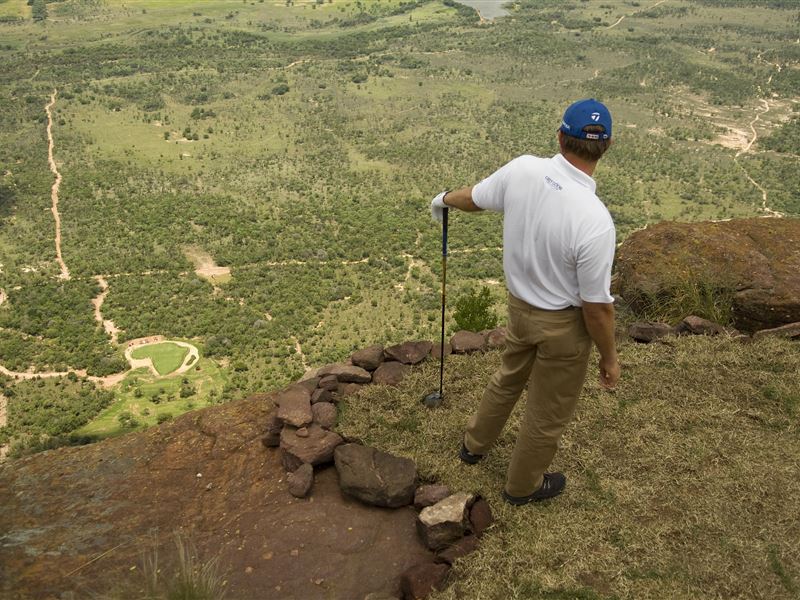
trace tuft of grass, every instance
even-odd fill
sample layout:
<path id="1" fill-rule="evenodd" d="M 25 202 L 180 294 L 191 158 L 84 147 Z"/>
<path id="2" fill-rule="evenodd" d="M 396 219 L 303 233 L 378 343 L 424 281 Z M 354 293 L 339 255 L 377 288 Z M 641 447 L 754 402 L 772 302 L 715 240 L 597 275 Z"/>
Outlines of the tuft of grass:
<path id="1" fill-rule="evenodd" d="M 153 547 L 142 552 L 140 573 L 138 581 L 127 581 L 120 584 L 110 592 L 98 596 L 98 600 L 225 600 L 225 583 L 219 567 L 219 557 L 203 560 L 199 557 L 195 546 L 177 532 L 174 536 L 175 552 L 172 568 L 165 568 L 160 559 L 157 542 L 153 542 Z"/>
<path id="2" fill-rule="evenodd" d="M 508 506 L 500 496 L 525 399 L 524 395 L 494 447 L 479 465 L 462 464 L 456 455 L 467 421 L 479 403 L 485 383 L 500 363 L 500 353 L 448 357 L 445 367 L 444 404 L 432 412 L 420 404 L 423 396 L 438 387 L 438 366 L 432 361 L 413 371 L 398 389 L 371 385 L 343 402 L 338 431 L 347 437 L 414 460 L 423 481 L 439 481 L 454 490 L 475 491 L 488 499 L 497 520 L 475 553 L 456 562 L 450 588 L 432 596 L 432 600 L 534 598 L 589 598 L 686 599 L 722 597 L 794 599 L 800 563 L 797 547 L 800 525 L 793 517 L 800 502 L 800 484 L 795 471 L 800 459 L 800 423 L 788 408 L 800 385 L 800 344 L 786 340 L 766 339 L 744 345 L 726 337 L 686 336 L 646 346 L 621 341 L 622 381 L 613 394 L 598 386 L 595 355 L 576 415 L 566 432 L 552 468 L 567 473 L 566 493 L 553 501 L 522 507 Z"/>
<path id="3" fill-rule="evenodd" d="M 634 303 L 637 315 L 646 320 L 664 322 L 677 322 L 690 315 L 698 316 L 719 324 L 727 326 L 733 324 L 733 308 L 734 290 L 710 282 L 687 278 L 676 282 L 665 289 L 653 294 L 641 294 Z"/>

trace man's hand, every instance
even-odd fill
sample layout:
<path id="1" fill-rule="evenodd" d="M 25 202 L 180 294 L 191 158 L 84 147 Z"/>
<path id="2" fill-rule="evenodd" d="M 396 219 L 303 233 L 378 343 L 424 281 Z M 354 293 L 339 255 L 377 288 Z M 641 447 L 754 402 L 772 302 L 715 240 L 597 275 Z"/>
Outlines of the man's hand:
<path id="1" fill-rule="evenodd" d="M 443 221 L 443 216 L 446 206 L 444 202 L 444 196 L 449 192 L 445 191 L 435 196 L 431 203 L 431 211 L 432 217 L 435 222 L 442 223 Z"/>
<path id="2" fill-rule="evenodd" d="M 619 362 L 616 358 L 609 360 L 601 357 L 601 358 L 598 364 L 599 370 L 599 382 L 602 387 L 609 390 L 614 389 L 620 377 L 620 372 L 621 370 Z"/>

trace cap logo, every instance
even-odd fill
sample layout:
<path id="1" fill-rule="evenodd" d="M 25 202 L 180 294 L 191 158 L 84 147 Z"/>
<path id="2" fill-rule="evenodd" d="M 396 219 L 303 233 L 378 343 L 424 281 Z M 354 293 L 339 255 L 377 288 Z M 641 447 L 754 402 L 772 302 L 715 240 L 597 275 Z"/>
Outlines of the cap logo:
<path id="1" fill-rule="evenodd" d="M 593 112 L 591 115 L 591 119 L 596 122 L 598 122 L 599 121 L 601 116 L 599 112 Z"/>

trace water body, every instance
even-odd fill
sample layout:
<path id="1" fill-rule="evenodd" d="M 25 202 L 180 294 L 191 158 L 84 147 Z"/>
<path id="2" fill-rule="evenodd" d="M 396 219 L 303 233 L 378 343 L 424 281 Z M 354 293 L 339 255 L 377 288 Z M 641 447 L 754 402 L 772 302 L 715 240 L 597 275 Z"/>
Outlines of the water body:
<path id="1" fill-rule="evenodd" d="M 482 17 L 487 20 L 492 20 L 498 17 L 506 16 L 510 14 L 508 9 L 504 6 L 511 0 L 458 0 L 460 4 L 468 6 L 477 10 Z"/>

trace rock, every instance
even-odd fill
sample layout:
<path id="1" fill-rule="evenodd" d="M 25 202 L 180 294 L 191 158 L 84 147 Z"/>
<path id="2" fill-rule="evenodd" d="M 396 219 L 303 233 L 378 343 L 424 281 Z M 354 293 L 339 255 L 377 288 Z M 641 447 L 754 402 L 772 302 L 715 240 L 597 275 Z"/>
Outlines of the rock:
<path id="1" fill-rule="evenodd" d="M 752 337 L 753 340 L 757 340 L 766 337 L 786 337 L 792 339 L 800 339 L 800 322 L 792 323 L 780 327 L 761 330 L 754 333 Z"/>
<path id="2" fill-rule="evenodd" d="M 448 497 L 431 506 L 425 508 L 421 511 L 417 521 L 417 528 L 421 538 L 428 548 L 435 551 L 445 548 L 465 535 L 469 528 L 468 512 L 474 497 L 471 493 L 459 492 Z"/>
<path id="3" fill-rule="evenodd" d="M 436 342 L 438 343 L 433 343 L 431 349 L 429 353 L 429 357 L 434 360 L 439 361 L 441 357 L 441 342 Z M 452 354 L 452 346 L 447 342 L 445 342 L 444 347 L 444 356 L 446 357 Z"/>
<path id="4" fill-rule="evenodd" d="M 355 365 L 369 371 L 373 371 L 378 368 L 383 361 L 384 357 L 384 346 L 377 344 L 358 351 L 351 355 L 350 359 L 353 365 Z"/>
<path id="5" fill-rule="evenodd" d="M 334 391 L 337 389 L 339 381 L 336 375 L 327 375 L 321 378 L 318 385 L 319 389 Z"/>
<path id="6" fill-rule="evenodd" d="M 311 394 L 317 387 L 320 381 L 320 377 L 313 377 L 306 379 L 302 379 L 294 384 L 292 385 L 301 387 L 305 389 Z"/>
<path id="7" fill-rule="evenodd" d="M 278 417 L 278 411 L 275 409 L 268 414 L 266 422 L 266 430 L 265 434 L 262 438 L 262 443 L 267 447 L 277 447 L 280 443 L 280 434 L 283 427 L 283 422 Z"/>
<path id="8" fill-rule="evenodd" d="M 501 327 L 485 332 L 486 342 L 487 349 L 497 349 L 505 347 L 506 343 L 507 329 L 504 327 Z"/>
<path id="9" fill-rule="evenodd" d="M 356 444 L 345 444 L 336 448 L 334 455 L 336 468 L 339 475 L 341 490 L 367 504 L 394 508 L 407 505 L 412 502 L 416 485 L 416 466 L 410 459 L 394 456 L 369 447 Z"/>
<path id="10" fill-rule="evenodd" d="M 338 434 L 324 429 L 316 424 L 311 424 L 308 428 L 308 437 L 301 437 L 297 435 L 297 430 L 292 427 L 284 427 L 281 436 L 280 446 L 282 451 L 282 459 L 284 468 L 288 471 L 295 471 L 300 465 L 307 463 L 315 466 L 332 462 L 335 448 L 344 442 Z"/>
<path id="11" fill-rule="evenodd" d="M 334 404 L 327 402 L 319 402 L 312 405 L 313 421 L 325 429 L 332 429 L 336 423 L 337 419 L 337 410 Z"/>
<path id="12" fill-rule="evenodd" d="M 664 222 L 633 233 L 626 239 L 617 252 L 617 279 L 614 291 L 620 293 L 638 314 L 654 299 L 664 301 L 689 289 L 712 292 L 717 299 L 728 298 L 732 309 L 733 323 L 736 328 L 747 333 L 766 328 L 773 328 L 800 321 L 800 235 L 800 218 L 750 218 L 714 223 L 708 222 L 688 223 Z"/>
<path id="13" fill-rule="evenodd" d="M 380 592 L 373 592 L 366 595 L 363 600 L 400 600 L 397 596 L 391 594 Z"/>
<path id="14" fill-rule="evenodd" d="M 334 375 L 339 383 L 369 383 L 372 378 L 371 374 L 366 370 L 360 367 L 353 365 L 339 364 L 335 364 L 324 367 L 320 370 L 320 375 Z"/>
<path id="15" fill-rule="evenodd" d="M 331 391 L 327 389 L 316 389 L 312 394 L 311 398 L 312 408 L 313 413 L 313 405 L 319 403 L 327 403 L 333 401 L 333 395 Z"/>
<path id="16" fill-rule="evenodd" d="M 469 518 L 471 529 L 477 536 L 481 536 L 489 527 L 493 522 L 493 516 L 488 502 L 483 498 L 478 498 L 470 509 Z"/>
<path id="17" fill-rule="evenodd" d="M 385 349 L 385 354 L 388 359 L 395 360 L 404 364 L 417 364 L 423 361 L 429 354 L 433 344 L 428 341 L 409 341 Z"/>
<path id="18" fill-rule="evenodd" d="M 309 433 L 307 428 L 306 427 L 302 427 L 297 429 L 295 433 L 296 433 L 297 437 L 304 438 L 305 438 L 309 437 Z"/>
<path id="19" fill-rule="evenodd" d="M 396 361 L 389 361 L 382 364 L 373 374 L 373 383 L 382 385 L 397 386 L 410 371 L 411 367 Z"/>
<path id="20" fill-rule="evenodd" d="M 437 560 L 445 563 L 451 565 L 459 558 L 463 557 L 471 553 L 477 549 L 479 545 L 478 536 L 470 534 L 458 540 L 449 547 L 437 555 Z"/>
<path id="21" fill-rule="evenodd" d="M 338 397 L 342 398 L 353 395 L 359 392 L 363 385 L 355 383 L 340 383 L 338 389 L 337 393 Z"/>
<path id="22" fill-rule="evenodd" d="M 435 504 L 451 495 L 449 488 L 445 485 L 436 484 L 432 485 L 424 485 L 417 488 L 414 497 L 414 506 L 418 511 Z"/>
<path id="23" fill-rule="evenodd" d="M 664 323 L 646 321 L 644 322 L 636 322 L 629 326 L 628 331 L 628 335 L 637 342 L 645 343 L 649 343 L 661 337 L 675 334 L 675 329 L 668 324 Z"/>
<path id="24" fill-rule="evenodd" d="M 679 335 L 689 334 L 696 335 L 718 335 L 726 333 L 725 327 L 706 319 L 692 315 L 685 318 L 675 327 L 675 333 Z"/>
<path id="25" fill-rule="evenodd" d="M 311 401 L 310 394 L 305 388 L 298 386 L 294 386 L 280 392 L 277 397 L 277 401 L 279 405 L 277 416 L 283 423 L 291 425 L 295 427 L 302 427 L 311 423 L 313 418 L 311 410 Z"/>
<path id="26" fill-rule="evenodd" d="M 288 476 L 288 489 L 291 494 L 298 498 L 305 498 L 310 491 L 313 484 L 314 472 L 312 465 L 306 463 L 301 465 L 300 467 Z"/>
<path id="27" fill-rule="evenodd" d="M 486 342 L 485 338 L 481 334 L 464 330 L 456 332 L 451 338 L 450 343 L 455 354 L 463 354 L 481 351 L 485 348 Z"/>
<path id="28" fill-rule="evenodd" d="M 414 566 L 405 571 L 401 576 L 401 588 L 403 600 L 421 600 L 427 598 L 429 594 L 436 590 L 442 590 L 445 586 L 445 581 L 450 569 L 449 565 L 445 564 L 432 563 L 422 563 Z"/>

